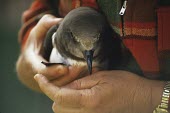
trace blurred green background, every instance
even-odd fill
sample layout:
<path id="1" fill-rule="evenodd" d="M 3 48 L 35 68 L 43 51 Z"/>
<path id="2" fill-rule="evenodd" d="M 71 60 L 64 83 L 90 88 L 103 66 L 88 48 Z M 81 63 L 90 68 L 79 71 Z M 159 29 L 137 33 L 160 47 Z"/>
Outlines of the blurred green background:
<path id="1" fill-rule="evenodd" d="M 47 97 L 41 94 L 34 92 L 27 88 L 23 85 L 20 82 L 17 78 L 15 67 L 16 61 L 18 57 L 20 51 L 18 41 L 17 39 L 18 31 L 21 25 L 21 16 L 22 12 L 28 8 L 33 0 L 3 0 L 5 1 L 0 1 L 0 15 L 1 13 L 0 20 L 0 113 L 53 113 L 51 109 L 52 103 Z"/>

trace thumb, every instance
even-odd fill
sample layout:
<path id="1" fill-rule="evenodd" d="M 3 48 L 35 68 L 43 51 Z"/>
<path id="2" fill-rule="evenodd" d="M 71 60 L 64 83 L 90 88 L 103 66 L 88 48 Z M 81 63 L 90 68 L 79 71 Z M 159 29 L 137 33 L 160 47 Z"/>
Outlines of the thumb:
<path id="1" fill-rule="evenodd" d="M 34 77 L 34 78 L 37 82 L 38 83 L 41 90 L 52 100 L 56 99 L 55 98 L 55 94 L 60 90 L 60 88 L 56 86 L 49 82 L 49 81 L 45 76 L 40 74 L 36 74 Z"/>

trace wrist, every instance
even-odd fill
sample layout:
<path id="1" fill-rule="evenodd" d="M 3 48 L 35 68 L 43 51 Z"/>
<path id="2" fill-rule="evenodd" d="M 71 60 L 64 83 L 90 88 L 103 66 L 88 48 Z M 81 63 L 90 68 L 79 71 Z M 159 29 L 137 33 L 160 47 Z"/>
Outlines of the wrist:
<path id="1" fill-rule="evenodd" d="M 151 90 L 152 98 L 152 107 L 151 105 L 152 110 L 151 113 L 153 113 L 153 112 L 158 106 L 159 105 L 160 105 L 162 97 L 162 96 L 166 82 L 164 81 L 155 81 L 155 82 L 152 86 L 152 92 Z"/>
<path id="2" fill-rule="evenodd" d="M 142 80 L 140 80 L 140 82 L 138 86 L 138 88 L 135 95 L 133 108 L 134 108 L 133 111 L 135 113 L 152 113 L 156 107 L 160 104 L 162 96 L 162 94 L 165 84 L 165 82 L 161 81 L 152 80 L 144 79 Z"/>
<path id="3" fill-rule="evenodd" d="M 170 93 L 170 83 L 168 80 L 164 86 L 161 97 L 161 100 L 157 106 L 157 108 L 156 106 L 153 112 L 154 113 L 170 113 L 168 112 L 169 108 L 168 110 L 169 106 L 169 101 L 170 97 L 169 99 Z"/>

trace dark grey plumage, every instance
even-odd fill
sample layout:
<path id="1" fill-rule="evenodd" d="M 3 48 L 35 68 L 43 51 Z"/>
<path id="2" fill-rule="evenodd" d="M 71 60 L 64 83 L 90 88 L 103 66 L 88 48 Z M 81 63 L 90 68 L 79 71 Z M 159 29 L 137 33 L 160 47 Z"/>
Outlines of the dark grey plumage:
<path id="1" fill-rule="evenodd" d="M 71 61 L 78 62 L 76 63 L 82 62 L 86 63 L 87 62 L 89 72 L 91 73 L 92 66 L 98 67 L 102 70 L 126 70 L 135 73 L 142 76 L 142 72 L 140 68 L 135 59 L 131 53 L 125 46 L 122 42 L 121 38 L 120 37 L 112 28 L 103 14 L 91 8 L 85 7 L 81 7 L 76 9 L 75 9 L 68 13 L 61 23 L 52 28 L 47 34 L 47 38 L 45 39 L 44 48 L 44 56 L 48 61 L 52 55 L 54 59 L 55 54 L 59 54 L 61 58 L 60 57 L 61 61 L 52 63 L 62 63 L 66 65 L 72 65 Z M 47 45 L 52 45 L 51 42 L 51 37 L 53 37 L 53 45 L 57 52 L 57 53 L 50 55 L 52 47 L 53 46 L 47 47 Z M 45 63 L 48 64 L 50 63 Z"/>

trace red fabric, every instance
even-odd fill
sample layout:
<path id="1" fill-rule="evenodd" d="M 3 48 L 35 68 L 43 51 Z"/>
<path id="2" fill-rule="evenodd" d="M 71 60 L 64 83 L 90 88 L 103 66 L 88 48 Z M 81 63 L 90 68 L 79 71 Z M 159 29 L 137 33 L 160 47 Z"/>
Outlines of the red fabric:
<path id="1" fill-rule="evenodd" d="M 170 50 L 170 7 L 160 7 L 158 10 L 158 38 L 159 36 L 158 41 L 158 50 L 161 51 L 166 50 Z"/>
<path id="2" fill-rule="evenodd" d="M 82 6 L 88 6 L 89 7 L 98 8 L 98 4 L 97 6 L 96 0 L 72 0 L 72 4 L 73 8 L 76 8 Z"/>
<path id="3" fill-rule="evenodd" d="M 142 23 L 141 25 L 141 22 L 132 22 L 134 23 L 130 22 L 126 22 L 126 27 L 140 28 L 151 28 L 156 27 L 154 23 L 150 22 L 144 24 Z"/>
<path id="4" fill-rule="evenodd" d="M 34 20 L 33 17 L 35 17 L 40 14 L 41 13 L 46 12 L 44 11 L 48 10 L 48 6 L 39 0 L 37 0 L 33 2 L 30 8 L 23 13 L 22 18 L 23 23 L 24 23 L 20 30 L 19 35 L 19 41 L 21 44 L 21 49 L 22 51 L 29 35 L 29 33 L 33 27 L 34 26 L 35 26 L 38 21 L 36 18 Z"/>
<path id="5" fill-rule="evenodd" d="M 156 74 L 155 76 L 149 75 L 148 74 L 145 76 L 152 78 L 157 78 L 159 75 L 159 67 L 158 56 L 157 51 L 156 40 L 146 40 L 130 39 L 124 39 L 124 42 L 126 45 L 130 50 L 133 54 L 137 61 L 140 65 L 142 69 L 145 73 L 150 73 L 148 72 Z"/>
<path id="6" fill-rule="evenodd" d="M 90 6 L 88 7 L 98 8 L 96 1 L 97 0 L 82 0 L 82 6 Z"/>
<path id="7" fill-rule="evenodd" d="M 43 4 L 43 3 L 38 0 L 36 1 L 34 1 L 29 9 L 24 12 L 23 15 L 23 22 L 27 22 L 27 21 L 41 12 L 45 11 L 47 8 L 47 6 Z"/>

